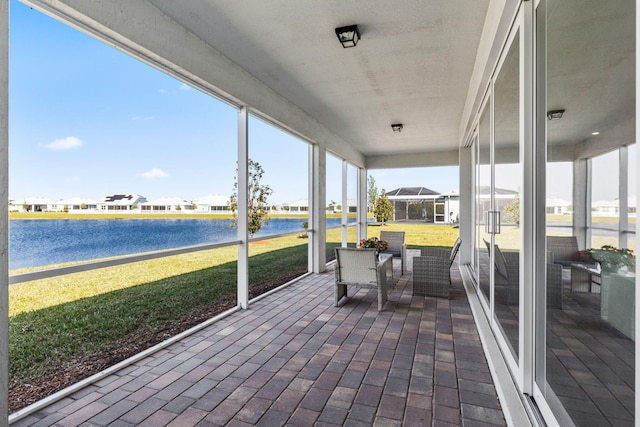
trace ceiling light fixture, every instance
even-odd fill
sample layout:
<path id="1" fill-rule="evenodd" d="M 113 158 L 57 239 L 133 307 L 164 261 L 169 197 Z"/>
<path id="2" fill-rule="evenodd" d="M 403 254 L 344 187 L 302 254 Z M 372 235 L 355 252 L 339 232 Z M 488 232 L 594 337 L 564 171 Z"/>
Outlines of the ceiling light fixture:
<path id="1" fill-rule="evenodd" d="M 561 109 L 557 110 L 552 110 L 547 112 L 547 118 L 550 120 L 555 120 L 560 119 L 562 118 L 565 111 L 564 109 Z"/>
<path id="2" fill-rule="evenodd" d="M 360 33 L 358 29 L 357 25 L 352 25 L 348 26 L 342 27 L 335 29 L 336 34 L 340 42 L 344 48 L 355 47 L 360 39 L 361 37 Z"/>
<path id="3" fill-rule="evenodd" d="M 399 123 L 397 124 L 392 124 L 391 127 L 393 131 L 393 132 L 398 133 L 402 131 L 403 127 L 403 125 Z"/>
<path id="4" fill-rule="evenodd" d="M 595 131 L 591 133 L 593 134 L 591 135 L 596 136 L 600 134 L 600 132 L 596 131 Z"/>

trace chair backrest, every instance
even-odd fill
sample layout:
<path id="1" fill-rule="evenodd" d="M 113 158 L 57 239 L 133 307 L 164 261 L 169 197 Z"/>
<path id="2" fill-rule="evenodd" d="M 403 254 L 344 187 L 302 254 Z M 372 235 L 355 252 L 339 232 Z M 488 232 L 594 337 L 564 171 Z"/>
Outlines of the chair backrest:
<path id="1" fill-rule="evenodd" d="M 338 282 L 345 284 L 353 284 L 376 285 L 378 281 L 377 272 L 377 258 L 375 248 L 335 248 L 337 278 Z"/>
<path id="2" fill-rule="evenodd" d="M 577 259 L 579 249 L 576 236 L 547 236 L 547 250 L 552 252 L 555 261 L 569 260 L 573 260 Z"/>
<path id="3" fill-rule="evenodd" d="M 388 251 L 393 252 L 398 252 L 402 250 L 402 245 L 404 244 L 405 232 L 395 231 L 380 231 L 380 239 L 389 243 Z"/>
<path id="4" fill-rule="evenodd" d="M 450 264 L 451 265 L 452 265 L 456 257 L 460 247 L 461 243 L 461 239 L 462 238 L 458 237 L 452 248 L 449 260 Z"/>
<path id="5" fill-rule="evenodd" d="M 498 246 L 498 245 L 494 244 L 493 247 L 495 252 L 494 255 L 494 263 L 496 272 L 497 272 L 505 278 L 507 279 L 509 278 L 507 264 L 504 255 Z M 483 239 L 484 242 L 488 250 L 489 256 L 491 256 L 491 243 Z"/>

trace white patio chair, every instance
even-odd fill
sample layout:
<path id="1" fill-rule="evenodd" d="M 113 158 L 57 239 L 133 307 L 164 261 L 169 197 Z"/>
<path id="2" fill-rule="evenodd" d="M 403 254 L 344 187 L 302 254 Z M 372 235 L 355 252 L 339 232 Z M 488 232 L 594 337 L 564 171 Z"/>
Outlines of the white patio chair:
<path id="1" fill-rule="evenodd" d="M 380 240 L 388 242 L 389 248 L 385 251 L 380 252 L 383 253 L 391 254 L 395 257 L 399 257 L 401 260 L 401 274 L 404 275 L 406 268 L 406 253 L 405 232 L 393 231 L 380 231 Z"/>
<path id="2" fill-rule="evenodd" d="M 387 291 L 386 274 L 385 267 L 378 260 L 375 249 L 335 248 L 336 261 L 334 298 L 336 307 L 344 303 L 347 297 L 347 286 L 350 285 L 377 289 L 378 293 L 378 311 L 382 310 L 384 305 L 387 300 Z"/>

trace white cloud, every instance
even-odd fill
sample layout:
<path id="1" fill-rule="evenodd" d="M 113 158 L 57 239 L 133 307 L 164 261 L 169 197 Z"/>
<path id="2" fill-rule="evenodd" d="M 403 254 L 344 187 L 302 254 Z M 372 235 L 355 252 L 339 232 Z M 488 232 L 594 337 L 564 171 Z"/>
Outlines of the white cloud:
<path id="1" fill-rule="evenodd" d="M 152 168 L 151 170 L 143 173 L 141 173 L 138 175 L 148 180 L 166 177 L 168 176 L 168 174 L 162 170 L 158 168 Z"/>
<path id="2" fill-rule="evenodd" d="M 39 144 L 43 147 L 52 151 L 68 150 L 69 149 L 78 148 L 84 145 L 83 141 L 76 137 L 71 136 L 61 139 L 57 139 L 52 142 L 48 144 Z"/>
<path id="3" fill-rule="evenodd" d="M 186 91 L 191 90 L 191 87 L 188 85 L 184 83 L 182 83 L 179 89 L 182 90 Z"/>

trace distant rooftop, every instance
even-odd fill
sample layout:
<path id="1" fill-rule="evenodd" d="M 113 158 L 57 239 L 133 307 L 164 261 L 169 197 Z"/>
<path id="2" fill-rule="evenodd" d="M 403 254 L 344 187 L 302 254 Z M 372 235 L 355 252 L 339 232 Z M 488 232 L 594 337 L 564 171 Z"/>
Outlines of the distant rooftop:
<path id="1" fill-rule="evenodd" d="M 385 194 L 389 197 L 404 197 L 427 196 L 436 196 L 441 194 L 437 192 L 425 187 L 402 187 L 388 192 Z"/>
<path id="2" fill-rule="evenodd" d="M 134 196 L 130 194 L 116 194 L 114 195 L 106 196 L 104 199 L 105 202 L 111 202 L 118 201 L 126 199 L 127 200 L 132 200 Z"/>

